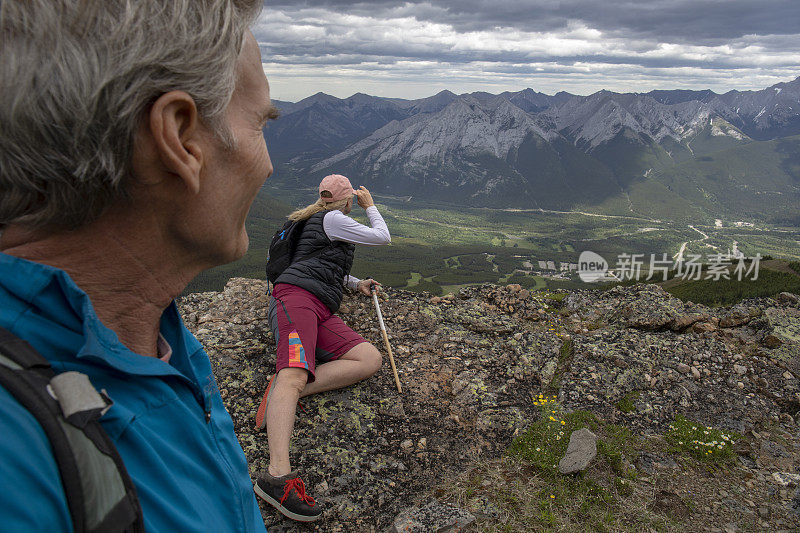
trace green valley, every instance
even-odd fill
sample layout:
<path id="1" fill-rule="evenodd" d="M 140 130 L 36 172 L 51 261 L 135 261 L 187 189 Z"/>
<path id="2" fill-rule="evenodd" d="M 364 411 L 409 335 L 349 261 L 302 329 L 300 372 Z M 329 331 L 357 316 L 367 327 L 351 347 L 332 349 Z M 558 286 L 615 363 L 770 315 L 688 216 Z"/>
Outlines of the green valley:
<path id="1" fill-rule="evenodd" d="M 590 288 L 598 285 L 581 283 L 574 271 L 561 271 L 561 265 L 576 264 L 581 251 L 590 250 L 604 256 L 613 270 L 620 254 L 641 254 L 646 264 L 653 253 L 657 259 L 677 256 L 682 249 L 686 257 L 739 251 L 749 257 L 757 253 L 795 261 L 800 260 L 800 228 L 747 221 L 700 219 L 690 226 L 685 223 L 633 215 L 611 215 L 602 213 L 524 209 L 461 208 L 412 198 L 375 195 L 375 199 L 392 233 L 393 245 L 386 247 L 358 247 L 352 274 L 361 278 L 370 276 L 390 286 L 434 293 L 451 292 L 465 285 L 487 282 L 498 283 L 518 283 L 531 289 Z M 315 198 L 315 189 L 265 185 L 255 203 L 247 220 L 251 246 L 246 256 L 237 262 L 207 271 L 192 282 L 187 292 L 220 290 L 231 276 L 263 278 L 266 249 L 272 236 L 292 208 L 305 205 Z M 359 208 L 352 214 L 362 222 L 367 222 Z"/>

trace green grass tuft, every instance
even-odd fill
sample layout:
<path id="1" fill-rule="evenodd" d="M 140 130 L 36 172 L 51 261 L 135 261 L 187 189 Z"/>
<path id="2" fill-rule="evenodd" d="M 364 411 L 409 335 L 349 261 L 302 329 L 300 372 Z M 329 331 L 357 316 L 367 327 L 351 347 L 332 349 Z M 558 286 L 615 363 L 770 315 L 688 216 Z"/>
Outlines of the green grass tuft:
<path id="1" fill-rule="evenodd" d="M 566 338 L 563 342 L 559 352 L 559 357 L 558 362 L 560 366 L 567 362 L 573 353 L 574 347 L 573 342 L 571 338 Z"/>
<path id="2" fill-rule="evenodd" d="M 596 417 L 588 411 L 577 411 L 569 413 L 564 413 L 555 396 L 546 396 L 540 395 L 534 399 L 534 405 L 538 406 L 540 411 L 540 419 L 533 423 L 527 430 L 513 441 L 508 451 L 510 455 L 516 456 L 529 462 L 544 475 L 553 476 L 560 475 L 558 471 L 558 463 L 565 454 L 570 434 L 574 431 L 584 427 L 597 428 L 598 424 Z"/>
<path id="3" fill-rule="evenodd" d="M 605 436 L 598 440 L 598 455 L 604 459 L 616 475 L 621 476 L 627 479 L 635 479 L 636 475 L 636 471 L 630 468 L 624 459 L 623 451 L 631 442 L 634 437 L 627 427 L 611 424 L 606 424 L 603 429 Z"/>
<path id="4" fill-rule="evenodd" d="M 699 460 L 717 463 L 727 463 L 733 460 L 736 456 L 732 446 L 741 436 L 735 433 L 726 433 L 722 431 L 690 420 L 681 415 L 677 415 L 665 435 L 665 439 L 671 446 L 674 452 L 686 454 Z"/>
<path id="5" fill-rule="evenodd" d="M 637 391 L 631 391 L 616 403 L 616 408 L 624 413 L 632 413 L 635 409 L 634 401 L 639 397 L 640 393 Z"/>

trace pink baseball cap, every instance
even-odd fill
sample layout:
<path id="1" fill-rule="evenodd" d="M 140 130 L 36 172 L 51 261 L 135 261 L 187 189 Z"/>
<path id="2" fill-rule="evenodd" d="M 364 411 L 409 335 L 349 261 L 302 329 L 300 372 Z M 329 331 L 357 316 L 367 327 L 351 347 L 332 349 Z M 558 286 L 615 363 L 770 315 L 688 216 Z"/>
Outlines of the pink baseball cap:
<path id="1" fill-rule="evenodd" d="M 352 196 L 355 192 L 348 178 L 342 175 L 332 174 L 323 178 L 319 186 L 319 191 L 321 199 L 327 203 L 339 201 Z M 323 191 L 327 191 L 332 196 L 323 196 Z"/>

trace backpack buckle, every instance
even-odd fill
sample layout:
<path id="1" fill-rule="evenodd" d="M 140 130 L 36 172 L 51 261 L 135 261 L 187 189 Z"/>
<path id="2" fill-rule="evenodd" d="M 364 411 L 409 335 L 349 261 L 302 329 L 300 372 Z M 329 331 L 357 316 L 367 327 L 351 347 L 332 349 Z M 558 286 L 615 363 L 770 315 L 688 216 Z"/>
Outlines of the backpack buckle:
<path id="1" fill-rule="evenodd" d="M 76 427 L 82 428 L 92 420 L 98 419 L 106 413 L 113 403 L 104 390 L 98 392 L 92 384 L 87 375 L 77 372 L 71 371 L 59 374 L 53 377 L 47 387 L 48 392 L 58 403 L 66 420 Z"/>

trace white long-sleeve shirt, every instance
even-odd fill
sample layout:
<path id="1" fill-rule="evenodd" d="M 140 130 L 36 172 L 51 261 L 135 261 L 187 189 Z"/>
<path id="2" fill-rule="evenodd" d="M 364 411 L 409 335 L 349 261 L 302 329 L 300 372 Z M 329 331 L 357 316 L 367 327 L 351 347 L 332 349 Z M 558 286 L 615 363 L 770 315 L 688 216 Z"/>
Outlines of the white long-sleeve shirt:
<path id="1" fill-rule="evenodd" d="M 363 225 L 338 210 L 333 210 L 327 213 L 323 220 L 323 228 L 329 239 L 342 241 L 354 244 L 359 244 L 375 246 L 389 244 L 392 240 L 387 226 L 376 206 L 370 206 L 365 210 L 370 226 Z M 349 274 L 345 280 L 345 284 L 352 289 L 356 289 L 359 279 Z"/>

